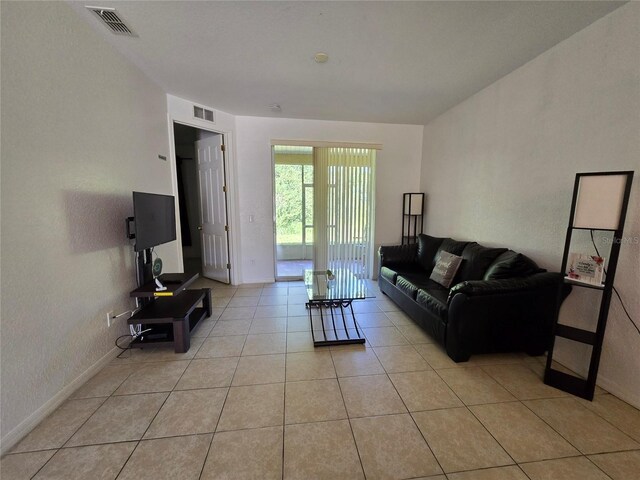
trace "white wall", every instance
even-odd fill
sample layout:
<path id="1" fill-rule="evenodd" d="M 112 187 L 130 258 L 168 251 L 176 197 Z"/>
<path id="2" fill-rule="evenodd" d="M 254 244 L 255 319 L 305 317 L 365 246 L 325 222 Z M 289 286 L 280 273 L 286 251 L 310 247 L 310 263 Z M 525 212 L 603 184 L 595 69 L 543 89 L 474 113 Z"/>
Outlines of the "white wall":
<path id="1" fill-rule="evenodd" d="M 640 3 L 630 2 L 576 34 L 442 115 L 425 127 L 421 185 L 428 196 L 427 232 L 433 235 L 475 240 L 485 244 L 507 246 L 531 256 L 544 267 L 556 271 L 560 268 L 575 173 L 608 170 L 635 170 L 636 174 L 625 231 L 628 242 L 622 246 L 615 284 L 635 321 L 640 322 L 640 219 L 640 31 Z M 613 298 L 600 370 L 599 384 L 640 408 L 640 337 L 624 315 L 618 299 Z M 575 289 L 561 311 L 561 322 L 594 329 L 598 295 L 588 291 Z M 584 374 L 588 351 L 560 342 L 557 359 Z M 576 247 L 577 251 L 592 251 L 588 238 L 583 236 Z M 602 239 L 598 239 L 599 246 L 607 252 Z"/>
<path id="2" fill-rule="evenodd" d="M 253 117 L 236 117 L 237 155 L 240 232 L 240 249 L 242 253 L 240 267 L 244 283 L 274 281 L 273 190 L 273 177 L 271 153 L 271 139 L 359 142 L 378 143 L 383 144 L 383 150 L 378 152 L 376 170 L 376 190 L 375 247 L 385 243 L 399 243 L 401 234 L 401 205 L 403 192 L 416 191 L 419 187 L 423 127 L 412 125 L 380 124 Z M 254 223 L 247 222 L 250 215 L 254 216 Z"/>
<path id="3" fill-rule="evenodd" d="M 2 236 L 1 415 L 2 447 L 4 451 L 75 388 L 84 374 L 112 358 L 115 338 L 127 330 L 124 321 L 107 330 L 106 312 L 129 310 L 134 304 L 127 294 L 135 285 L 132 249 L 125 237 L 124 218 L 133 214 L 131 192 L 136 190 L 171 194 L 170 162 L 158 159 L 158 155 L 169 156 L 166 97 L 163 91 L 105 42 L 64 2 L 1 2 L 2 57 L 2 148 Z M 157 248 L 169 271 L 178 267 L 175 245 L 170 244 Z"/>

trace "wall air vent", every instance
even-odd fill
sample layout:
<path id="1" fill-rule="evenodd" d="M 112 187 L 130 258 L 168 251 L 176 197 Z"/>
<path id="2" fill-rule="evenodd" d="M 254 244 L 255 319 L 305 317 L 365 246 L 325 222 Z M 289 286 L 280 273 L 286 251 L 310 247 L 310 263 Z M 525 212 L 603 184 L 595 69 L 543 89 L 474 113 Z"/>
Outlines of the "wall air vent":
<path id="1" fill-rule="evenodd" d="M 213 111 L 200 106 L 194 105 L 193 108 L 193 113 L 194 117 L 200 119 L 214 123 L 215 123 L 214 115 Z"/>
<path id="2" fill-rule="evenodd" d="M 138 36 L 127 26 L 114 8 L 86 6 L 86 8 L 95 14 L 107 27 L 113 34 L 124 35 L 134 37 Z"/>

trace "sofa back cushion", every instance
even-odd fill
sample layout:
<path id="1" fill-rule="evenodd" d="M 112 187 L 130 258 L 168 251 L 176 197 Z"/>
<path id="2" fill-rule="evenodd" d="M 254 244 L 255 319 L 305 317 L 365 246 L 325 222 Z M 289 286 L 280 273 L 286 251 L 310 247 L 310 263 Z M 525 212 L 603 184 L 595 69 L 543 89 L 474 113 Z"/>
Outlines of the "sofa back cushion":
<path id="1" fill-rule="evenodd" d="M 461 256 L 464 249 L 469 242 L 463 242 L 454 240 L 450 238 L 445 238 L 442 242 L 438 248 L 435 259 L 436 263 L 441 252 L 444 251 L 457 256 Z"/>
<path id="2" fill-rule="evenodd" d="M 429 278 L 446 288 L 449 288 L 454 279 L 462 261 L 462 257 L 450 253 L 445 251 L 441 251 L 435 266 Z"/>
<path id="3" fill-rule="evenodd" d="M 461 256 L 463 259 L 459 272 L 456 278 L 456 283 L 463 281 L 482 280 L 488 268 L 499 256 L 508 250 L 505 248 L 488 248 L 474 242 L 468 244 L 464 249 Z"/>
<path id="4" fill-rule="evenodd" d="M 431 273 L 436 262 L 436 255 L 440 246 L 444 239 L 423 234 L 418 234 L 418 240 L 417 255 L 419 264 L 427 273 Z"/>
<path id="5" fill-rule="evenodd" d="M 534 261 L 522 254 L 508 250 L 496 258 L 494 262 L 487 268 L 483 278 L 485 280 L 498 280 L 502 279 L 524 277 L 546 271 L 538 267 Z"/>

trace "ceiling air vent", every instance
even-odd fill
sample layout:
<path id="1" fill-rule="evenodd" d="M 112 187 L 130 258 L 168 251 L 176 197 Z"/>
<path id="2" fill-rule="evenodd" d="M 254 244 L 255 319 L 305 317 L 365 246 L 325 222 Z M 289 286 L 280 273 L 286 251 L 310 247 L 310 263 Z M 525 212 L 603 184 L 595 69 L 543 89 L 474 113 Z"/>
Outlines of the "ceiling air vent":
<path id="1" fill-rule="evenodd" d="M 213 111 L 199 106 L 194 105 L 193 109 L 193 113 L 194 117 L 200 119 L 214 123 L 215 123 Z"/>
<path id="2" fill-rule="evenodd" d="M 86 6 L 86 8 L 93 12 L 109 29 L 114 34 L 136 37 L 137 35 L 127 26 L 114 8 Z"/>

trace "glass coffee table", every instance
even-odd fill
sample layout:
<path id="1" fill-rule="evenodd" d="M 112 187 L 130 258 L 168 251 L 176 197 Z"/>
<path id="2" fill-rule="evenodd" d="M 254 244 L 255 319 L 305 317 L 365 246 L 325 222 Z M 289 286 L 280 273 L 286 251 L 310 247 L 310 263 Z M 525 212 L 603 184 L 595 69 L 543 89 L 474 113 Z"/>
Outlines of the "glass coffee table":
<path id="1" fill-rule="evenodd" d="M 314 346 L 324 346 L 344 344 L 360 344 L 365 343 L 365 339 L 356 322 L 352 302 L 358 300 L 375 297 L 368 290 L 364 281 L 348 271 L 342 270 L 335 270 L 335 278 L 329 279 L 326 271 L 304 270 L 304 280 L 309 301 L 305 304 L 308 310 Z"/>

